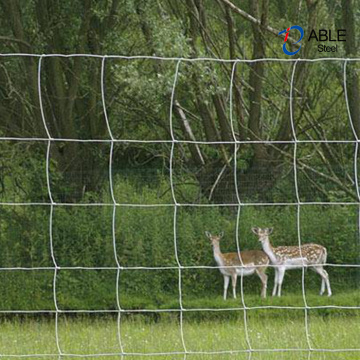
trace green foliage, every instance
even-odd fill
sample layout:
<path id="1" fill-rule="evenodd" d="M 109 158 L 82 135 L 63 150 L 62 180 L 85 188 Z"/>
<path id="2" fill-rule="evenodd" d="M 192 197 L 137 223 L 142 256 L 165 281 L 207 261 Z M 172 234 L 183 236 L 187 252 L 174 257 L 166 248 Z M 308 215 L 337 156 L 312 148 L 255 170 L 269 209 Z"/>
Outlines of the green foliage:
<path id="1" fill-rule="evenodd" d="M 126 202 L 116 207 L 115 220 L 115 239 L 116 257 L 121 267 L 119 279 L 120 305 L 125 308 L 141 308 L 178 307 L 178 294 L 179 275 L 175 248 L 174 229 L 174 220 L 176 216 L 176 248 L 179 262 L 183 267 L 215 266 L 211 246 L 203 232 L 208 231 L 213 233 L 226 232 L 221 246 L 223 252 L 237 252 L 236 233 L 237 207 L 226 208 L 213 206 L 194 207 L 182 206 L 174 208 L 166 179 L 159 178 L 156 186 L 150 185 L 141 187 L 117 177 L 114 184 L 115 199 L 126 193 Z M 57 275 L 56 292 L 60 308 L 68 309 L 116 309 L 116 286 L 117 272 L 112 229 L 113 209 L 109 195 L 97 195 L 99 202 L 109 203 L 109 206 L 55 206 L 53 212 L 52 235 L 55 261 L 60 268 Z M 53 267 L 50 246 L 49 226 L 50 214 L 49 206 L 16 206 L 1 208 L 0 237 L 0 267 Z M 329 263 L 340 264 L 357 264 L 359 253 L 357 237 L 357 206 L 302 206 L 300 214 L 302 243 L 314 242 L 327 246 Z M 0 293 L 0 305 L 2 309 L 53 308 L 53 270 L 1 270 Z M 295 206 L 275 206 L 271 207 L 243 206 L 239 214 L 239 244 L 241 250 L 260 249 L 260 244 L 250 230 L 252 226 L 273 227 L 275 232 L 270 239 L 274 245 L 297 245 L 297 211 Z M 186 268 L 181 271 L 182 300 L 187 304 L 206 298 L 209 306 L 223 300 L 216 300 L 222 292 L 223 279 L 218 269 Z M 339 294 L 350 289 L 359 289 L 359 273 L 357 268 L 328 267 L 334 294 Z M 287 271 L 284 283 L 284 293 L 301 293 L 301 271 Z M 244 292 L 260 300 L 260 280 L 255 276 L 244 278 Z M 305 285 L 310 294 L 319 292 L 320 278 L 309 269 L 305 275 Z M 270 291 L 273 283 L 273 269 L 268 269 Z M 150 205 L 159 203 L 159 195 L 163 193 L 164 206 Z M 91 267 L 99 269 L 85 270 L 67 268 Z M 130 204 L 149 204 L 145 208 Z M 150 266 L 156 269 L 143 269 Z"/>

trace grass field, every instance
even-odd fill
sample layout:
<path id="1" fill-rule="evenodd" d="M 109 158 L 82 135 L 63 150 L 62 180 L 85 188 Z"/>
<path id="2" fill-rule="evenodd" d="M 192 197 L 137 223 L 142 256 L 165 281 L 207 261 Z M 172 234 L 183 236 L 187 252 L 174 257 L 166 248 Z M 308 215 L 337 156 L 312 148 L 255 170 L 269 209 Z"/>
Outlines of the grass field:
<path id="1" fill-rule="evenodd" d="M 242 351 L 248 348 L 244 323 L 244 314 L 242 310 L 202 311 L 203 316 L 193 316 L 196 312 L 188 311 L 183 314 L 183 330 L 186 347 L 190 354 L 185 358 L 196 360 L 201 359 L 228 360 L 232 359 L 271 360 L 309 359 L 313 360 L 360 359 L 360 351 L 332 352 L 312 352 L 310 357 L 308 351 L 298 351 L 308 347 L 305 325 L 304 309 L 288 309 L 268 308 L 247 310 L 247 324 L 249 340 L 252 348 L 261 351 L 254 351 L 251 357 Z M 63 353 L 81 355 L 77 358 L 91 354 L 104 354 L 104 356 L 86 357 L 86 359 L 102 359 L 115 360 L 121 357 L 109 355 L 119 352 L 116 317 L 102 315 L 77 317 L 60 314 L 58 326 L 59 344 Z M 122 315 L 121 328 L 121 340 L 124 352 L 132 353 L 183 352 L 183 345 L 181 339 L 180 325 L 177 313 L 166 313 L 156 317 L 135 313 Z M 13 359 L 20 359 L 16 355 L 35 354 L 57 354 L 54 317 L 40 317 L 36 315 L 27 315 L 26 317 L 6 318 L 0 324 L 0 355 L 14 355 Z M 315 349 L 360 349 L 360 311 L 356 309 L 335 309 L 308 310 L 308 324 L 311 346 Z M 338 295 L 331 298 L 309 297 L 312 306 L 329 304 L 341 306 L 358 306 L 358 291 L 351 293 Z M 221 298 L 200 300 L 192 307 L 202 307 L 219 308 L 239 306 L 240 300 L 229 300 L 224 302 Z M 301 296 L 288 295 L 280 299 L 267 299 L 261 304 L 268 306 L 282 306 L 287 305 L 302 306 Z M 160 356 L 150 355 L 126 355 L 123 359 L 184 359 L 183 355 L 172 354 Z M 293 349 L 293 351 L 275 352 L 263 352 L 267 349 Z M 196 354 L 200 352 L 211 352 L 213 351 L 225 351 L 221 354 Z M 50 356 L 41 356 L 41 359 L 58 359 Z M 225 353 L 231 351 L 241 351 L 236 353 Z"/>

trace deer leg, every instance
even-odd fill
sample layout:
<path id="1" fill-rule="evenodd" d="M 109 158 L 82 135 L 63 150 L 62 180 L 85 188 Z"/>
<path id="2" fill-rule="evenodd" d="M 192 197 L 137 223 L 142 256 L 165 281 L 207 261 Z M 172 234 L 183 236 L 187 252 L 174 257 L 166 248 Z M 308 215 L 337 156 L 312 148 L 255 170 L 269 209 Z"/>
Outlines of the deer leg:
<path id="1" fill-rule="evenodd" d="M 312 269 L 312 270 L 320 275 L 322 280 L 321 284 L 320 295 L 324 295 L 323 294 L 325 290 L 325 286 L 326 284 L 324 275 L 322 270 L 323 270 L 322 268 L 315 266 L 310 268 Z"/>
<path id="2" fill-rule="evenodd" d="M 312 268 L 314 269 L 313 270 L 319 274 L 321 276 L 322 280 L 320 294 L 322 296 L 325 291 L 325 285 L 326 285 L 328 293 L 328 296 L 331 296 L 331 290 L 330 286 L 328 273 L 323 268 L 323 267 L 316 266 Z"/>
<path id="3" fill-rule="evenodd" d="M 275 296 L 276 294 L 278 283 L 278 270 L 279 269 L 275 268 L 274 286 L 272 294 L 272 296 Z"/>
<path id="4" fill-rule="evenodd" d="M 223 297 L 225 301 L 227 296 L 227 291 L 229 283 L 230 277 L 226 275 L 224 275 L 224 292 Z"/>
<path id="5" fill-rule="evenodd" d="M 236 291 L 237 279 L 237 275 L 235 271 L 232 275 L 232 280 L 233 296 L 235 300 L 236 298 Z"/>
<path id="6" fill-rule="evenodd" d="M 261 297 L 266 298 L 267 283 L 268 277 L 265 273 L 263 268 L 258 268 L 260 269 L 256 269 L 256 272 L 260 279 L 262 283 L 262 286 Z"/>
<path id="7" fill-rule="evenodd" d="M 323 295 L 325 291 L 325 284 L 326 286 L 324 278 L 322 278 L 321 285 L 320 295 Z"/>
<path id="8" fill-rule="evenodd" d="M 325 282 L 327 287 L 328 295 L 329 296 L 333 295 L 332 294 L 331 288 L 330 285 L 329 276 L 326 270 L 324 268 L 323 271 L 325 275 Z"/>
<path id="9" fill-rule="evenodd" d="M 280 298 L 281 294 L 281 289 L 284 277 L 285 271 L 285 269 L 283 268 L 279 268 L 278 273 L 278 295 Z"/>
<path id="10" fill-rule="evenodd" d="M 323 295 L 325 291 L 326 283 L 326 275 L 328 274 L 324 274 L 324 270 L 325 271 L 322 267 L 322 273 L 320 275 L 322 278 L 321 286 L 320 295 Z"/>

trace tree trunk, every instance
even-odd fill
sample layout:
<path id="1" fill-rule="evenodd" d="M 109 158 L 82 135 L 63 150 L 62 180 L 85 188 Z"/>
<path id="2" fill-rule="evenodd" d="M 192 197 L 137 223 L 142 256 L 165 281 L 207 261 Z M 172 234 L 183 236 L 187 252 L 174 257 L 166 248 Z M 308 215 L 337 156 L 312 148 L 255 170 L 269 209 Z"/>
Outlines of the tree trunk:
<path id="1" fill-rule="evenodd" d="M 360 138 L 360 102 L 359 79 L 354 65 L 350 62 L 347 65 L 347 79 L 346 77 L 347 87 L 348 100 L 352 121 L 357 137 Z M 342 0 L 341 4 L 342 6 L 343 28 L 346 29 L 346 42 L 344 43 L 345 47 L 346 57 L 356 57 L 358 50 L 356 41 L 355 28 L 354 12 L 355 8 L 352 0 Z"/>

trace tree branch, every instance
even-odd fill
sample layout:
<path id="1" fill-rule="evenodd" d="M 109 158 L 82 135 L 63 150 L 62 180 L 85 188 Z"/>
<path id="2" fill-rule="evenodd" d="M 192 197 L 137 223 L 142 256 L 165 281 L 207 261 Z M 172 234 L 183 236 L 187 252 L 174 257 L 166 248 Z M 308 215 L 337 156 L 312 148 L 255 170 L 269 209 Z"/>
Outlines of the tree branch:
<path id="1" fill-rule="evenodd" d="M 30 49 L 31 49 L 31 45 L 27 42 L 21 39 L 14 38 L 6 36 L 0 36 L 0 41 L 9 42 L 13 42 L 24 45 Z"/>
<path id="2" fill-rule="evenodd" d="M 253 24 L 260 25 L 261 21 L 252 16 L 236 6 L 231 2 L 228 0 L 219 0 L 221 1 L 235 12 L 240 15 L 247 20 L 253 23 Z M 278 33 L 282 30 L 278 30 L 268 25 L 267 25 L 262 28 L 274 35 L 281 38 L 285 38 L 285 34 L 278 35 Z M 291 43 L 294 46 L 298 48 L 302 45 L 298 43 L 296 45 L 295 43 L 297 40 L 289 36 L 287 40 L 287 42 Z"/>
<path id="3" fill-rule="evenodd" d="M 196 141 L 196 139 L 193 133 L 190 125 L 187 119 L 185 114 L 177 100 L 175 100 L 175 107 L 178 113 L 181 120 L 181 127 L 185 135 L 188 139 L 192 141 Z M 205 162 L 198 144 L 194 143 L 195 144 L 189 144 L 189 148 L 196 163 L 198 164 L 205 165 Z"/>

